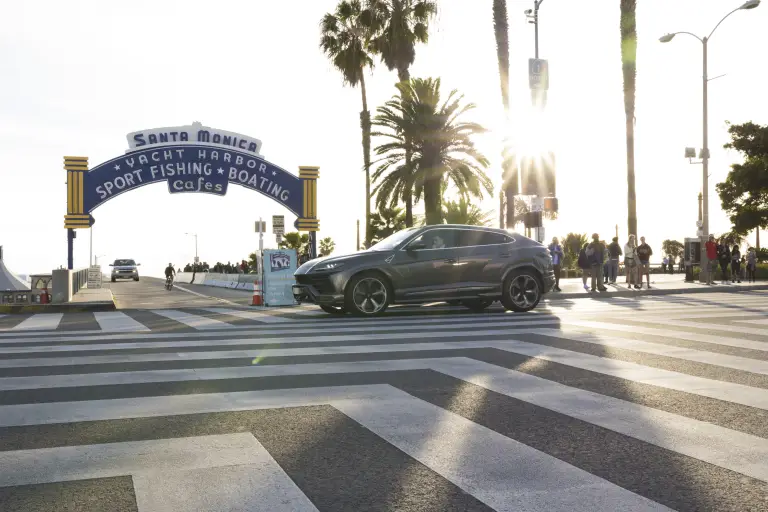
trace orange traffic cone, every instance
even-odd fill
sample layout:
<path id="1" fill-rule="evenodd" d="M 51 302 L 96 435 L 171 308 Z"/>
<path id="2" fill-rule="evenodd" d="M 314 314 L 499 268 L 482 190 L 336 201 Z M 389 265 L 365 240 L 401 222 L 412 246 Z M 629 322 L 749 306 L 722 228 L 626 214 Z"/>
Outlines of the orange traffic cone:
<path id="1" fill-rule="evenodd" d="M 252 302 L 251 306 L 262 306 L 263 304 L 262 290 L 261 283 L 260 279 L 254 280 L 254 283 Z"/>

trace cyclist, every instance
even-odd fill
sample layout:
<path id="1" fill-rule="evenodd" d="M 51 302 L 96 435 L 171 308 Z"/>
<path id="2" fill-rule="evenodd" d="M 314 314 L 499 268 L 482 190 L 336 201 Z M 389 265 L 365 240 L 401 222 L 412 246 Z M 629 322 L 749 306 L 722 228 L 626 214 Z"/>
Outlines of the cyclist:
<path id="1" fill-rule="evenodd" d="M 173 277 L 175 277 L 176 272 L 172 264 L 173 263 L 169 263 L 165 270 L 166 281 L 166 285 L 172 283 Z"/>

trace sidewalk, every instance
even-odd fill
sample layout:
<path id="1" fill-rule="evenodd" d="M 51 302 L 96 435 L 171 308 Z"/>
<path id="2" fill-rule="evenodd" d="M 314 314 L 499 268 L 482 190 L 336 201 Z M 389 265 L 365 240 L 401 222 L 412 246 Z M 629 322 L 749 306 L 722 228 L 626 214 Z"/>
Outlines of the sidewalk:
<path id="1" fill-rule="evenodd" d="M 4 314 L 41 313 L 61 313 L 107 311 L 114 311 L 116 307 L 111 290 L 105 288 L 99 289 L 90 289 L 84 288 L 74 295 L 72 301 L 64 303 L 40 304 L 36 304 L 0 305 L 0 313 Z"/>
<path id="2" fill-rule="evenodd" d="M 719 281 L 710 286 L 701 284 L 697 281 L 688 283 L 684 281 L 684 273 L 677 274 L 651 274 L 651 289 L 647 289 L 647 283 L 644 279 L 642 289 L 628 289 L 625 276 L 619 276 L 615 285 L 605 285 L 608 290 L 604 292 L 594 292 L 584 290 L 581 277 L 577 278 L 560 279 L 560 286 L 562 292 L 552 292 L 546 296 L 548 299 L 593 297 L 597 298 L 614 297 L 631 297 L 643 295 L 656 295 L 721 292 L 735 292 L 749 290 L 768 290 L 768 281 L 758 281 L 754 284 L 745 282 L 722 284 Z M 587 284 L 591 287 L 591 279 L 587 279 Z"/>

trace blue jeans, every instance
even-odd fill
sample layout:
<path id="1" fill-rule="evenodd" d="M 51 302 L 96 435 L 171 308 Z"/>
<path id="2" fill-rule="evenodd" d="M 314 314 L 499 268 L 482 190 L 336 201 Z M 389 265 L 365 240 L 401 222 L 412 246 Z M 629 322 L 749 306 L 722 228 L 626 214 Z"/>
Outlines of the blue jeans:
<path id="1" fill-rule="evenodd" d="M 610 259 L 608 262 L 608 270 L 609 282 L 616 282 L 618 273 L 619 259 Z"/>

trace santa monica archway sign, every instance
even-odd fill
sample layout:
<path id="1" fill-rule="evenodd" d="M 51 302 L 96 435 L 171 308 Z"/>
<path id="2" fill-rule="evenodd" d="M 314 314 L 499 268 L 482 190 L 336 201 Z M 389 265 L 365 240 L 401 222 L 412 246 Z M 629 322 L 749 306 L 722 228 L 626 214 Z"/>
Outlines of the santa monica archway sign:
<path id="1" fill-rule="evenodd" d="M 122 155 L 89 169 L 87 157 L 64 156 L 64 167 L 67 172 L 67 213 L 65 217 L 65 227 L 68 231 L 68 268 L 73 269 L 73 249 L 74 229 L 89 228 L 94 222 L 92 211 L 114 197 L 152 183 L 166 182 L 170 194 L 200 193 L 224 196 L 230 184 L 236 184 L 263 194 L 282 205 L 298 217 L 294 225 L 299 231 L 310 232 L 311 257 L 316 257 L 316 233 L 319 229 L 316 186 L 319 173 L 318 166 L 300 166 L 298 177 L 265 160 L 260 153 L 261 141 L 244 135 L 206 127 L 197 122 L 192 125 L 144 130 L 128 134 L 129 149 Z"/>

